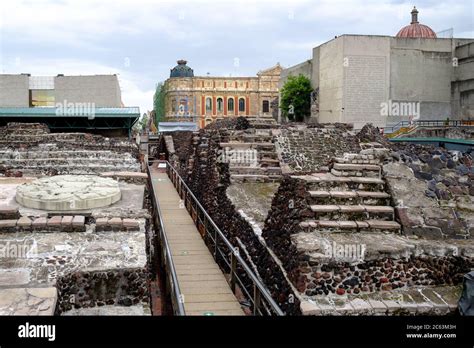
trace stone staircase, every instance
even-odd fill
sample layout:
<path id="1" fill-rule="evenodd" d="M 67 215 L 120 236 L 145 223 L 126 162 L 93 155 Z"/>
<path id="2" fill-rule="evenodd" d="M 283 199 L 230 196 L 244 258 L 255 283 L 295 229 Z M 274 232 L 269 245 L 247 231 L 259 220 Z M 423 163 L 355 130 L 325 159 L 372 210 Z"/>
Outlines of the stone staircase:
<path id="1" fill-rule="evenodd" d="M 271 116 L 247 116 L 246 118 L 249 122 L 251 127 L 253 128 L 260 129 L 266 129 L 279 128 L 278 122 Z"/>
<path id="2" fill-rule="evenodd" d="M 46 149 L 34 148 L 26 151 L 10 150 L 0 150 L 0 169 L 15 171 L 20 171 L 25 174 L 35 175 L 35 174 L 55 172 L 57 174 L 95 174 L 110 171 L 140 171 L 140 165 L 136 158 L 130 153 L 126 152 L 122 153 L 118 153 L 111 151 L 89 150 L 60 150 L 57 148 Z"/>
<path id="3" fill-rule="evenodd" d="M 300 226 L 304 231 L 308 229 L 329 232 L 390 232 L 399 233 L 401 229 L 400 225 L 394 221 L 394 209 L 391 205 L 391 195 L 385 191 L 385 183 L 381 176 L 381 165 L 375 155 L 359 154 L 344 154 L 343 158 L 335 158 L 329 172 L 295 177 L 305 180 L 309 199 L 308 205 L 313 217 L 301 222 Z"/>
<path id="4" fill-rule="evenodd" d="M 222 150 L 223 157 L 229 164 L 231 179 L 234 182 L 276 182 L 281 180 L 282 174 L 273 136 L 270 129 L 246 129 L 248 130 L 229 131 L 222 136 L 220 146 Z"/>

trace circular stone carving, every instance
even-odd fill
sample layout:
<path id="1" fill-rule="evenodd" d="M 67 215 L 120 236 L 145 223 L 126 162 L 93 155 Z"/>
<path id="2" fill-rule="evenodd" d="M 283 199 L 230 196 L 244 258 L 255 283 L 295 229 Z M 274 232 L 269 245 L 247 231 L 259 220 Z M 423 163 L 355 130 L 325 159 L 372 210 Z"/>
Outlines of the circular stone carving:
<path id="1" fill-rule="evenodd" d="M 44 210 L 65 211 L 88 209 L 102 207 L 110 205 L 120 200 L 121 194 L 118 182 L 110 178 L 88 175 L 62 175 L 42 178 L 30 183 L 23 184 L 17 187 L 16 194 L 16 201 L 20 204 L 26 207 Z"/>

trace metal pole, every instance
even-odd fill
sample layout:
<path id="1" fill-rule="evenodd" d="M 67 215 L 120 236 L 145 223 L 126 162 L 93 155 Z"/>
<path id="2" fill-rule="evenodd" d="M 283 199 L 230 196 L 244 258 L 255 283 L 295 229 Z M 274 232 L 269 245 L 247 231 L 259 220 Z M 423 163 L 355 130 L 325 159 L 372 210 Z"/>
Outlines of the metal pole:
<path id="1" fill-rule="evenodd" d="M 254 304 L 253 313 L 254 315 L 258 315 L 259 313 L 260 304 L 261 300 L 260 292 L 257 287 L 255 283 L 253 286 L 254 292 Z"/>
<path id="2" fill-rule="evenodd" d="M 231 268 L 230 272 L 231 277 L 230 282 L 230 286 L 232 290 L 233 293 L 235 293 L 236 285 L 236 273 L 237 263 L 237 259 L 235 256 L 235 252 L 238 252 L 238 249 L 237 249 L 231 252 Z"/>

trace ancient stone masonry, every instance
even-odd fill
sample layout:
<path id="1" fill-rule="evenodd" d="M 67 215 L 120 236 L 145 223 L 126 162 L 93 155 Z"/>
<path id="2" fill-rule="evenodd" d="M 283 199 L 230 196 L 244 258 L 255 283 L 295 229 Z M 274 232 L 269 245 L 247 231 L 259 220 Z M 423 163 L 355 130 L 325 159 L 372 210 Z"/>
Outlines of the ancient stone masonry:
<path id="1" fill-rule="evenodd" d="M 147 275 L 144 269 L 123 269 L 119 270 L 84 272 L 75 272 L 59 278 L 56 285 L 59 292 L 57 309 L 56 314 L 60 314 L 71 309 L 75 309 L 109 305 L 130 306 L 139 304 L 143 302 L 147 303 L 149 295 L 147 285 Z"/>
<path id="2" fill-rule="evenodd" d="M 39 174 L 43 175 L 60 174 L 94 174 L 109 171 L 139 171 L 138 154 L 138 149 L 136 145 L 127 141 L 83 133 L 49 133 L 45 126 L 38 124 L 32 124 L 28 126 L 22 124 L 10 123 L 4 127 L 0 127 L 0 173 L 6 176 L 33 175 Z"/>
<path id="3" fill-rule="evenodd" d="M 264 281 L 273 297 L 288 314 L 299 313 L 299 304 L 287 282 L 283 273 L 264 245 L 258 239 L 249 223 L 236 211 L 235 207 L 227 196 L 226 191 L 231 179 L 229 164 L 218 160 L 221 148 L 220 144 L 231 135 L 230 130 L 225 128 L 218 130 L 202 130 L 193 136 L 193 152 L 187 155 L 187 167 L 181 166 L 181 174 L 206 210 L 233 245 L 238 246 L 242 255 L 250 265 L 255 265 L 257 273 Z M 237 133 L 237 136 L 256 135 L 251 133 Z M 226 264 L 220 263 L 221 267 L 226 271 Z M 251 290 L 250 282 L 248 282 L 248 290 Z"/>
<path id="4" fill-rule="evenodd" d="M 166 152 L 173 166 L 177 168 L 197 197 L 232 243 L 241 249 L 248 262 L 262 278 L 274 297 L 288 314 L 300 312 L 311 315 L 332 315 L 445 314 L 454 312 L 459 295 L 462 276 L 473 267 L 474 245 L 467 239 L 472 231 L 472 158 L 467 154 L 420 146 L 393 144 L 383 137 L 378 129 L 368 125 L 357 134 L 347 125 L 316 125 L 256 126 L 253 119 L 241 128 L 235 119 L 215 123 L 198 132 L 174 134 L 166 140 Z M 248 154 L 247 157 L 231 157 L 236 153 Z M 291 295 L 296 296 L 297 302 L 289 303 Z M 248 202 L 259 202 L 252 208 Z M 273 200 L 269 208 L 267 200 Z"/>
<path id="5" fill-rule="evenodd" d="M 275 146 L 272 130 L 266 129 L 256 129 L 252 128 L 247 130 L 221 131 L 220 133 L 221 139 L 218 160 L 229 164 L 230 177 L 232 182 L 276 182 L 280 181 L 282 172 Z"/>
<path id="6" fill-rule="evenodd" d="M 474 172 L 471 155 L 459 152 L 450 152 L 440 148 L 411 144 L 397 144 L 392 147 L 391 157 L 384 166 L 384 172 L 390 190 L 393 196 L 397 214 L 406 234 L 412 234 L 426 238 L 442 239 L 451 238 L 470 238 L 474 229 Z"/>
<path id="7" fill-rule="evenodd" d="M 102 314 L 107 315 L 150 315 L 148 240 L 150 229 L 150 214 L 144 205 L 147 175 L 140 172 L 137 145 L 124 139 L 115 139 L 81 133 L 52 133 L 42 124 L 9 124 L 0 131 L 0 314 L 27 315 L 55 314 L 68 315 Z"/>
<path id="8" fill-rule="evenodd" d="M 325 170 L 329 164 L 333 157 L 341 156 L 344 153 L 357 153 L 359 149 L 358 142 L 353 133 L 347 126 L 337 125 L 309 128 L 303 125 L 299 126 L 289 126 L 275 131 L 277 145 L 280 153 L 282 165 L 285 173 L 294 172 L 308 173 Z"/>
<path id="9" fill-rule="evenodd" d="M 403 162 L 387 171 L 393 164 L 391 159 L 404 157 L 398 152 L 393 152 L 390 144 L 379 137 L 380 133 L 369 126 L 356 136 L 362 141 L 357 152 L 347 153 L 331 157 L 318 172 L 286 177 L 274 197 L 271 210 L 268 214 L 262 234 L 267 244 L 283 264 L 289 279 L 300 297 L 303 314 L 324 315 L 342 314 L 349 315 L 374 314 L 445 314 L 456 309 L 462 276 L 473 267 L 473 244 L 467 241 L 453 240 L 439 243 L 430 241 L 437 234 L 431 226 L 420 233 L 421 224 L 417 225 L 400 218 L 401 224 L 396 220 L 401 215 L 397 203 L 401 196 L 400 192 L 406 193 L 406 211 L 412 219 L 426 216 L 450 226 L 455 235 L 463 232 L 436 210 L 434 204 L 420 204 L 419 209 L 425 205 L 427 212 L 420 213 L 413 209 L 412 202 L 419 199 L 420 193 L 410 185 L 400 179 L 409 168 Z M 462 157 L 457 163 L 463 171 L 467 158 Z M 400 233 L 408 235 L 416 234 L 430 239 L 408 238 Z M 464 216 L 463 208 L 453 208 L 457 215 Z M 431 155 L 426 157 L 427 163 L 432 159 Z M 445 165 L 450 155 L 442 160 Z M 427 198 L 423 189 L 420 196 Z M 457 175 L 447 175 L 453 179 Z"/>

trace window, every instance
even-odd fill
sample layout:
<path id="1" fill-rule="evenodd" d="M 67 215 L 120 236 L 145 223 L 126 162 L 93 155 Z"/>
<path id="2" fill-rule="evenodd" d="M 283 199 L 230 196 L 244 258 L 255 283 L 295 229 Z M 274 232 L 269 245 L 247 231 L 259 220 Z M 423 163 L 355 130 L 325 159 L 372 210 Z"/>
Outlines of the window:
<path id="1" fill-rule="evenodd" d="M 269 111 L 270 108 L 269 106 L 269 102 L 268 100 L 264 100 L 262 105 L 262 109 L 263 113 L 269 113 L 270 109 Z"/>
<path id="2" fill-rule="evenodd" d="M 244 112 L 245 110 L 245 100 L 244 98 L 240 98 L 239 101 L 239 112 Z"/>
<path id="3" fill-rule="evenodd" d="M 221 98 L 217 98 L 217 110 L 218 112 L 222 112 L 223 110 L 223 99 Z"/>
<path id="4" fill-rule="evenodd" d="M 43 90 L 39 89 L 32 89 L 34 90 L 30 90 L 30 106 L 33 107 L 54 107 L 55 105 L 55 101 L 54 90 L 46 89 Z"/>
<path id="5" fill-rule="evenodd" d="M 234 100 L 233 98 L 229 98 L 228 101 L 228 111 L 230 112 L 234 112 Z"/>
<path id="6" fill-rule="evenodd" d="M 172 102 L 172 113 L 175 113 L 177 110 L 177 103 L 176 99 L 173 99 Z"/>
<path id="7" fill-rule="evenodd" d="M 211 112 L 212 110 L 212 100 L 209 96 L 207 99 L 206 97 L 206 112 Z"/>

